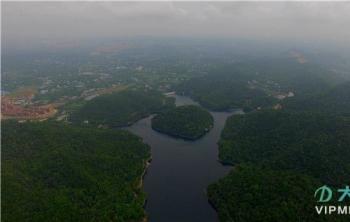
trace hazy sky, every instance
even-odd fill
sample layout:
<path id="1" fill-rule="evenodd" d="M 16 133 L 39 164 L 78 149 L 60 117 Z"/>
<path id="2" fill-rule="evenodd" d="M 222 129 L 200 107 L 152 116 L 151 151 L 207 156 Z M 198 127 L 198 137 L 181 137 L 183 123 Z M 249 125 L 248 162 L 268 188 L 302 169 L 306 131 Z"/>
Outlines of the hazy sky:
<path id="1" fill-rule="evenodd" d="M 350 2 L 335 3 L 325 2 L 296 2 L 292 3 L 270 2 L 200 2 L 82 2 L 57 2 L 53 3 L 45 2 L 4 2 L 2 6 L 2 44 L 9 46 L 14 45 L 18 47 L 22 47 L 37 43 L 50 43 L 66 41 L 111 37 L 148 36 L 165 37 L 169 36 L 176 37 L 212 37 L 262 39 L 288 39 L 300 41 L 322 41 L 350 46 Z"/>

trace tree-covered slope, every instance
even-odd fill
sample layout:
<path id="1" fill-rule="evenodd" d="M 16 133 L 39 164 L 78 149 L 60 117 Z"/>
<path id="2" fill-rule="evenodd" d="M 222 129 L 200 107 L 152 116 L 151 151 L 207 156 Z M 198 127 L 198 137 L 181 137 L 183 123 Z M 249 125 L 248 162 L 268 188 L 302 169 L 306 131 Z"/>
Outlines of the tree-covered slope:
<path id="1" fill-rule="evenodd" d="M 220 158 L 223 162 L 234 164 L 239 163 L 251 163 L 268 166 L 277 169 L 289 169 L 308 174 L 330 184 L 342 184 L 350 174 L 350 148 L 350 123 L 349 119 L 324 114 L 304 113 L 292 113 L 280 111 L 263 111 L 251 113 L 247 115 L 233 116 L 228 119 L 219 142 Z"/>
<path id="2" fill-rule="evenodd" d="M 300 96 L 293 98 L 287 99 L 282 105 L 284 109 L 288 110 L 299 111 L 308 111 L 329 113 L 341 115 L 350 114 L 350 82 L 346 82 L 336 86 L 325 92 L 316 95 L 303 97 L 304 96 Z"/>
<path id="3" fill-rule="evenodd" d="M 258 59 L 245 62 L 238 62 L 228 65 L 219 65 L 211 70 L 205 75 L 193 78 L 178 85 L 176 89 L 178 94 L 184 94 L 191 97 L 202 105 L 210 109 L 220 111 L 235 108 L 242 108 L 248 111 L 262 107 L 269 107 L 276 103 L 275 96 L 292 92 L 298 96 L 312 95 L 320 93 L 333 86 L 340 81 L 338 77 L 329 71 L 314 64 L 300 64 L 292 59 L 280 58 L 269 58 L 265 59 Z"/>
<path id="4" fill-rule="evenodd" d="M 88 102 L 78 110 L 72 114 L 70 120 L 76 123 L 86 123 L 96 125 L 100 124 L 110 126 L 122 126 L 129 125 L 140 119 L 153 113 L 157 113 L 173 106 L 174 106 L 172 98 L 167 98 L 157 91 L 149 90 L 136 89 L 132 90 L 126 90 L 121 92 L 100 96 Z"/>
<path id="5" fill-rule="evenodd" d="M 323 92 L 333 86 L 345 80 L 339 75 L 335 73 L 330 71 L 326 68 L 311 62 L 301 63 L 292 58 L 287 58 L 282 56 L 277 58 L 273 58 L 259 59 L 249 64 L 254 67 L 258 73 L 258 80 L 261 81 L 265 80 L 267 81 L 271 81 L 278 84 L 278 88 L 282 91 L 293 91 L 297 95 L 311 95 Z"/>
<path id="6" fill-rule="evenodd" d="M 229 66 L 218 70 L 213 71 L 208 75 L 191 79 L 179 85 L 176 90 L 178 94 L 184 94 L 189 96 L 200 103 L 203 106 L 211 110 L 222 111 L 237 108 L 243 108 L 246 110 L 254 109 L 260 106 L 266 106 L 271 105 L 274 99 L 268 96 L 263 90 L 249 87 L 247 83 L 250 80 L 254 79 L 254 75 L 252 75 L 250 70 L 232 69 Z"/>
<path id="7" fill-rule="evenodd" d="M 248 166 L 237 166 L 231 171 L 229 175 L 208 187 L 208 198 L 218 211 L 220 221 L 225 222 L 235 221 L 236 222 L 265 222 L 280 221 L 291 222 L 302 221 L 306 222 L 325 221 L 317 214 L 314 209 L 315 202 L 313 196 L 315 188 L 320 186 L 320 182 L 311 177 L 290 172 L 276 171 L 268 169 L 264 169 Z"/>
<path id="8" fill-rule="evenodd" d="M 317 188 L 325 184 L 329 186 L 340 187 L 347 183 L 350 175 L 350 120 L 346 117 L 315 113 L 298 112 L 298 113 L 268 110 L 254 112 L 244 115 L 230 117 L 227 121 L 219 143 L 219 151 L 220 160 L 226 163 L 235 164 L 235 169 L 228 176 L 208 187 L 208 197 L 218 211 L 221 221 L 284 221 L 288 222 L 301 221 L 311 222 L 316 221 L 347 221 L 347 215 L 333 216 L 314 216 L 316 212 L 314 208 L 318 201 L 312 196 Z"/>
<path id="9" fill-rule="evenodd" d="M 67 125 L 61 125 L 53 123 L 18 123 L 4 121 L 2 125 L 2 220 L 11 222 L 16 221 L 132 221 L 141 221 L 145 216 L 143 206 L 145 199 L 145 195 L 141 190 L 140 183 L 145 167 L 146 162 L 150 157 L 150 151 L 148 146 L 142 143 L 141 139 L 125 131 L 108 130 L 74 127 Z"/>
<path id="10" fill-rule="evenodd" d="M 193 140 L 197 139 L 202 136 L 207 132 L 213 127 L 213 118 L 209 112 L 197 106 L 193 105 L 186 105 L 184 106 L 179 106 L 166 112 L 159 114 L 152 119 L 152 128 L 157 131 L 173 136 Z"/>

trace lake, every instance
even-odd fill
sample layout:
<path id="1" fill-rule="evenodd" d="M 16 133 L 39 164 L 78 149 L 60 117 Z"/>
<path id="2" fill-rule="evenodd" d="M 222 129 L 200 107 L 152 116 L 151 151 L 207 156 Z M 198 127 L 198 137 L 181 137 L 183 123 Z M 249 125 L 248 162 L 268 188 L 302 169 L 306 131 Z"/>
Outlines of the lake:
<path id="1" fill-rule="evenodd" d="M 144 189 L 147 195 L 147 202 L 145 208 L 151 222 L 213 222 L 218 221 L 217 214 L 209 203 L 205 192 L 208 185 L 216 181 L 224 176 L 230 171 L 231 167 L 222 165 L 218 160 L 218 147 L 217 143 L 226 120 L 231 114 L 242 114 L 241 110 L 230 112 L 210 112 L 214 118 L 214 126 L 211 131 L 201 138 L 195 141 L 186 141 L 182 139 L 174 138 L 154 131 L 151 127 L 151 117 L 144 118 L 126 129 L 143 138 L 144 142 L 151 146 L 152 158 L 151 164 L 144 179 Z M 181 105 L 198 104 L 189 98 L 182 96 L 175 96 L 177 106 Z"/>

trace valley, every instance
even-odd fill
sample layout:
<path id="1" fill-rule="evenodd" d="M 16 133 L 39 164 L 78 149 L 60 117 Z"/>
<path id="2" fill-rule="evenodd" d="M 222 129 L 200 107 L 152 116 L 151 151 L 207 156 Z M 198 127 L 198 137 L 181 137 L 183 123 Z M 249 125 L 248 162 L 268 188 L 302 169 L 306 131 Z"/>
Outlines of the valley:
<path id="1" fill-rule="evenodd" d="M 344 217 L 318 217 L 312 207 L 314 191 L 324 183 L 334 188 L 346 182 L 350 174 L 348 160 L 350 156 L 349 77 L 332 72 L 333 65 L 321 66 L 305 53 L 290 52 L 252 55 L 246 55 L 244 50 L 221 45 L 194 46 L 190 43 L 168 42 L 163 50 L 156 41 L 151 44 L 126 44 L 134 47 L 113 47 L 109 50 L 85 49 L 92 53 L 46 55 L 36 54 L 25 58 L 21 56 L 4 58 L 2 106 L 2 157 L 3 201 L 6 205 L 2 208 L 4 221 L 18 221 L 30 216 L 33 221 L 54 219 L 58 221 L 133 221 L 168 222 L 278 221 L 345 221 Z M 266 207 L 266 199 L 270 205 Z"/>

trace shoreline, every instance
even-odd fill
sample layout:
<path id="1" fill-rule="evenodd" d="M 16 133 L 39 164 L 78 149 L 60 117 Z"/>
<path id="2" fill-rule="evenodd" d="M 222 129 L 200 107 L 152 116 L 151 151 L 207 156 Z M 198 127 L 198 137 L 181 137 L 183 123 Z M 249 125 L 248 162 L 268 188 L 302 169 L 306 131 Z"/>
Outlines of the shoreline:
<path id="1" fill-rule="evenodd" d="M 137 187 L 137 188 L 141 189 L 143 186 L 144 177 L 146 176 L 148 168 L 150 165 L 152 161 L 152 154 L 149 158 L 144 161 L 144 170 L 142 174 L 141 175 L 139 183 Z"/>
<path id="2" fill-rule="evenodd" d="M 189 142 L 194 142 L 201 138 L 206 136 L 214 127 L 216 123 L 214 118 L 212 125 L 208 131 L 198 137 L 194 138 L 185 137 L 180 135 L 174 135 L 164 132 L 163 132 L 155 127 L 152 126 L 152 124 L 150 126 L 151 130 L 170 138 L 181 140 Z M 151 151 L 151 156 L 147 159 L 145 159 L 144 166 L 144 171 L 143 171 L 138 184 L 138 188 L 143 190 L 144 188 L 144 179 L 148 171 L 148 167 L 150 166 L 152 159 L 152 153 Z M 235 168 L 234 164 L 221 160 L 217 155 L 216 160 L 216 162 L 224 168 L 229 167 L 228 172 L 228 173 Z M 146 207 L 148 200 L 149 200 L 147 196 L 146 196 L 144 200 L 143 208 L 145 213 L 144 217 L 139 220 L 142 222 L 149 222 L 150 218 L 147 211 L 146 212 Z M 213 115 L 212 112 L 215 113 L 219 112 L 222 113 L 229 113 L 230 115 L 234 115 L 236 111 L 240 111 L 243 109 L 231 109 L 223 111 L 215 111 L 205 108 L 208 111 Z M 218 216 L 218 210 L 213 203 L 209 198 L 207 194 L 207 189 L 205 189 L 206 197 L 206 201 L 210 204 L 209 208 L 213 209 L 216 213 L 217 218 Z M 155 115 L 158 113 L 154 113 L 146 116 L 142 119 L 146 118 L 153 118 L 151 117 Z M 136 122 L 129 124 L 132 125 L 138 121 L 134 121 Z M 119 127 L 122 128 L 127 129 L 127 127 Z M 143 139 L 141 135 L 136 135 L 142 138 Z M 216 180 L 212 183 L 217 182 Z M 198 106 L 202 107 L 201 105 Z M 152 119 L 150 121 L 152 122 Z"/>
<path id="3" fill-rule="evenodd" d="M 202 138 L 203 137 L 210 132 L 210 131 L 213 127 L 212 125 L 209 130 L 197 137 L 189 137 L 176 134 L 177 135 L 169 133 L 161 130 L 155 127 L 151 126 L 152 130 L 153 130 L 159 133 L 166 135 L 175 139 L 181 139 L 185 141 L 195 141 Z"/>
<path id="4" fill-rule="evenodd" d="M 152 153 L 149 158 L 144 161 L 144 169 L 142 174 L 141 175 L 138 186 L 136 187 L 139 189 L 143 192 L 144 192 L 143 187 L 144 183 L 144 179 L 147 173 L 148 169 L 151 164 L 152 160 Z M 148 216 L 146 210 L 145 212 L 145 207 L 147 202 L 147 198 L 145 198 L 143 205 L 143 209 L 145 214 L 144 219 L 143 217 L 142 222 L 148 222 Z"/>

